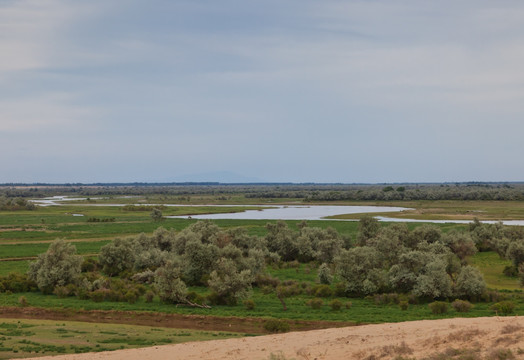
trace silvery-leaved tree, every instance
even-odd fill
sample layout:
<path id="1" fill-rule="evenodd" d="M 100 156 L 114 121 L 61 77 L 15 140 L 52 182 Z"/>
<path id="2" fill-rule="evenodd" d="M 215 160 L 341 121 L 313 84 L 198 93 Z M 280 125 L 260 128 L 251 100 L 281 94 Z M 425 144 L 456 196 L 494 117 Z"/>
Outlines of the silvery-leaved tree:
<path id="1" fill-rule="evenodd" d="M 83 257 L 76 254 L 76 246 L 66 242 L 62 239 L 58 239 L 51 244 L 46 252 L 38 255 L 37 260 L 29 264 L 28 277 L 35 282 L 40 290 L 45 293 L 49 293 L 53 291 L 56 286 L 64 286 L 76 282 L 81 272 L 81 266 L 83 261 Z"/>

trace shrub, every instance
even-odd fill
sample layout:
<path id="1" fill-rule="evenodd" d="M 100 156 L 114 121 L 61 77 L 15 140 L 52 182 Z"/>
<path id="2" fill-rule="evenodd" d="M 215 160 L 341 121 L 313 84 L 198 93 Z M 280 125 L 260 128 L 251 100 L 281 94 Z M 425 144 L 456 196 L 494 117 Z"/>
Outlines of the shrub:
<path id="1" fill-rule="evenodd" d="M 266 331 L 273 333 L 277 333 L 282 332 L 282 333 L 286 332 L 290 330 L 290 325 L 287 321 L 283 320 L 273 319 L 271 319 L 264 322 L 263 326 Z"/>
<path id="2" fill-rule="evenodd" d="M 150 290 L 145 293 L 145 300 L 147 303 L 151 303 L 152 302 L 154 298 L 154 294 L 153 291 Z"/>
<path id="3" fill-rule="evenodd" d="M 352 302 L 346 302 L 345 304 L 345 308 L 348 309 L 350 309 L 352 306 Z"/>
<path id="4" fill-rule="evenodd" d="M 387 294 L 378 294 L 373 297 L 374 301 L 377 305 L 396 304 L 400 303 L 400 298 L 398 294 L 396 293 L 391 293 Z"/>
<path id="5" fill-rule="evenodd" d="M 99 263 L 97 259 L 89 258 L 86 259 L 85 258 L 81 265 L 81 272 L 90 272 L 97 271 L 99 267 Z"/>
<path id="6" fill-rule="evenodd" d="M 337 311 L 341 309 L 343 305 L 342 301 L 341 301 L 337 299 L 333 299 L 329 304 L 329 306 L 333 309 L 331 310 Z"/>
<path id="7" fill-rule="evenodd" d="M 428 305 L 430 309 L 433 314 L 442 314 L 447 313 L 448 309 L 448 303 L 446 302 L 440 301 L 436 301 L 429 304 Z"/>
<path id="8" fill-rule="evenodd" d="M 279 285 L 280 285 L 280 280 L 277 278 L 270 276 L 272 275 L 267 275 L 257 274 L 255 280 L 255 284 L 260 287 L 269 286 L 275 288 Z"/>
<path id="9" fill-rule="evenodd" d="M 125 299 L 128 303 L 133 304 L 138 300 L 139 296 L 139 295 L 136 291 L 132 290 L 129 290 L 125 295 Z"/>
<path id="10" fill-rule="evenodd" d="M 58 298 L 64 298 L 70 295 L 71 293 L 70 289 L 68 287 L 64 286 L 58 286 L 57 288 L 56 286 L 53 292 Z"/>
<path id="11" fill-rule="evenodd" d="M 418 297 L 413 294 L 409 294 L 408 297 L 408 303 L 412 305 L 417 305 L 419 302 Z"/>
<path id="12" fill-rule="evenodd" d="M 499 302 L 507 299 L 507 294 L 503 294 L 497 291 L 486 291 L 481 295 L 481 299 L 486 302 Z"/>
<path id="13" fill-rule="evenodd" d="M 333 294 L 333 290 L 327 285 L 318 285 L 312 288 L 314 296 L 319 297 L 331 297 Z"/>
<path id="14" fill-rule="evenodd" d="M 515 305 L 516 304 L 511 301 L 503 301 L 496 303 L 491 306 L 490 309 L 501 315 L 506 315 L 510 314 L 514 311 Z"/>
<path id="15" fill-rule="evenodd" d="M 469 301 L 465 301 L 457 299 L 451 303 L 451 305 L 454 309 L 455 311 L 460 312 L 469 312 L 473 306 Z"/>
<path id="16" fill-rule="evenodd" d="M 247 310 L 251 310 L 255 309 L 255 304 L 254 300 L 250 299 L 246 299 L 244 302 L 244 305 Z"/>
<path id="17" fill-rule="evenodd" d="M 306 302 L 306 305 L 309 306 L 313 309 L 320 309 L 324 304 L 323 300 L 319 298 L 313 298 L 315 299 L 311 299 Z"/>
<path id="18" fill-rule="evenodd" d="M 318 280 L 321 284 L 325 284 L 327 285 L 331 284 L 332 280 L 333 280 L 333 276 L 329 267 L 326 263 L 324 263 L 319 267 L 318 274 Z"/>
<path id="19" fill-rule="evenodd" d="M 342 297 L 346 296 L 346 287 L 344 283 L 342 282 L 337 282 L 334 286 L 334 295 L 338 297 Z"/>
<path id="20" fill-rule="evenodd" d="M 21 296 L 18 298 L 18 302 L 20 306 L 25 307 L 29 305 L 29 304 L 25 296 Z"/>
<path id="21" fill-rule="evenodd" d="M 105 289 L 99 289 L 90 293 L 89 296 L 93 302 L 101 302 L 105 300 L 107 295 L 108 295 L 109 290 Z"/>
<path id="22" fill-rule="evenodd" d="M 404 311 L 406 311 L 408 309 L 409 305 L 408 301 L 400 301 L 399 304 L 400 309 Z"/>
<path id="23" fill-rule="evenodd" d="M 6 292 L 10 291 L 12 293 L 33 291 L 36 287 L 36 283 L 34 281 L 30 280 L 27 274 L 23 274 L 11 272 L 6 276 L 0 277 L 0 288 Z"/>
<path id="24" fill-rule="evenodd" d="M 503 274 L 506 276 L 511 277 L 515 277 L 518 275 L 518 271 L 517 267 L 513 266 L 505 266 L 505 268 L 503 270 Z"/>

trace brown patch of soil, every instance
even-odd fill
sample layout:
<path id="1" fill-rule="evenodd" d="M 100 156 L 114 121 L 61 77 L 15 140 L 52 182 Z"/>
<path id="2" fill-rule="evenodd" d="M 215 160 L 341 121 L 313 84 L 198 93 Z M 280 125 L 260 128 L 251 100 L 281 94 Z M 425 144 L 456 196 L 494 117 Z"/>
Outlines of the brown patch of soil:
<path id="1" fill-rule="evenodd" d="M 258 334 L 268 333 L 263 327 L 265 319 L 257 318 L 224 317 L 201 315 L 194 315 L 172 314 L 149 312 L 116 311 L 98 310 L 52 309 L 31 307 L 0 307 L 0 317 L 4 318 L 76 321 L 99 323 L 113 323 L 152 326 L 156 327 L 179 328 L 199 330 L 224 331 Z M 292 330 L 297 331 L 352 326 L 356 324 L 348 322 L 320 321 L 287 320 Z"/>

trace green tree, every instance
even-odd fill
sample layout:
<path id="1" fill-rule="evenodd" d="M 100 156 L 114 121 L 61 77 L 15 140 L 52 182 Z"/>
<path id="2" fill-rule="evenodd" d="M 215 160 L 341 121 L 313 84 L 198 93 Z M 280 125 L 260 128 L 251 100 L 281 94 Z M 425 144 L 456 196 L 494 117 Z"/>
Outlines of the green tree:
<path id="1" fill-rule="evenodd" d="M 521 239 L 521 241 L 515 241 L 511 242 L 507 248 L 506 253 L 506 258 L 512 261 L 515 267 L 518 268 L 520 264 L 524 262 L 524 244 Z"/>
<path id="2" fill-rule="evenodd" d="M 155 288 L 157 289 L 160 299 L 165 302 L 177 304 L 187 302 L 187 295 L 188 291 L 186 285 L 181 278 L 182 271 L 180 267 L 172 261 L 168 261 L 165 265 L 159 268 L 155 271 L 154 282 Z"/>
<path id="3" fill-rule="evenodd" d="M 380 226 L 378 220 L 373 217 L 369 215 L 365 215 L 360 218 L 359 225 L 359 232 L 357 238 L 357 243 L 362 246 L 366 245 L 367 240 L 372 238 L 378 233 Z"/>
<path id="4" fill-rule="evenodd" d="M 471 266 L 463 266 L 456 280 L 455 291 L 458 296 L 470 298 L 478 298 L 486 289 L 486 284 L 483 277 L 482 273 L 478 269 Z"/>
<path id="5" fill-rule="evenodd" d="M 64 241 L 62 238 L 53 242 L 45 253 L 39 255 L 36 261 L 29 264 L 28 277 L 36 283 L 39 289 L 43 292 L 48 293 L 52 292 L 55 287 L 60 286 L 64 286 L 76 282 L 81 272 L 81 266 L 83 261 L 83 257 L 76 254 L 76 247 L 73 245 Z"/>
<path id="6" fill-rule="evenodd" d="M 418 276 L 417 281 L 413 289 L 413 292 L 416 296 L 432 298 L 443 298 L 451 296 L 452 292 L 452 283 L 450 278 L 446 271 L 446 262 L 443 260 L 438 258 L 425 266 L 424 273 Z"/>
<path id="7" fill-rule="evenodd" d="M 348 250 L 343 250 L 335 260 L 336 272 L 345 283 L 347 292 L 358 295 L 368 295 L 384 289 L 387 284 L 387 274 L 382 271 L 379 253 L 374 248 L 366 246 L 352 248 Z"/>
<path id="8" fill-rule="evenodd" d="M 452 231 L 444 236 L 443 240 L 460 259 L 464 265 L 468 256 L 473 256 L 478 251 L 475 245 L 475 243 L 468 234 Z"/>
<path id="9" fill-rule="evenodd" d="M 266 226 L 268 232 L 265 238 L 269 251 L 278 253 L 283 261 L 291 261 L 297 259 L 299 252 L 299 248 L 296 235 L 288 226 L 285 222 L 278 220 L 276 224 L 268 223 Z"/>
<path id="10" fill-rule="evenodd" d="M 163 215 L 161 210 L 157 208 L 153 208 L 150 214 L 150 215 L 153 220 L 153 221 L 158 222 L 163 220 Z"/>
<path id="11" fill-rule="evenodd" d="M 99 262 L 105 273 L 111 276 L 118 274 L 125 270 L 129 270 L 133 268 L 136 256 L 135 245 L 134 240 L 130 238 L 126 239 L 116 238 L 116 239 L 102 247 L 99 254 Z"/>
<path id="12" fill-rule="evenodd" d="M 249 297 L 252 283 L 254 279 L 250 270 L 246 270 L 238 271 L 235 263 L 232 259 L 220 258 L 217 262 L 215 269 L 211 272 L 208 284 L 210 288 L 219 298 L 223 303 L 232 305 L 237 304 L 239 300 Z"/>

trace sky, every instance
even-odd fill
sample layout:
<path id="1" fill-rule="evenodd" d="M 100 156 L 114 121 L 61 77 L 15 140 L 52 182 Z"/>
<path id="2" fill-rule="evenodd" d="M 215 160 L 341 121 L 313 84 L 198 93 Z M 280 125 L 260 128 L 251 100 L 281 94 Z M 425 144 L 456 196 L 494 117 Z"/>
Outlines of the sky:
<path id="1" fill-rule="evenodd" d="M 0 0 L 0 183 L 227 181 L 381 183 L 393 182 L 524 181 L 524 1 L 430 0 L 263 0 L 141 0 Z"/>

